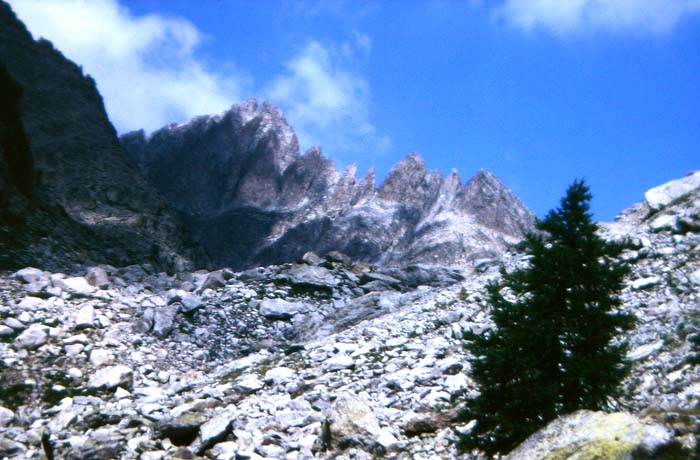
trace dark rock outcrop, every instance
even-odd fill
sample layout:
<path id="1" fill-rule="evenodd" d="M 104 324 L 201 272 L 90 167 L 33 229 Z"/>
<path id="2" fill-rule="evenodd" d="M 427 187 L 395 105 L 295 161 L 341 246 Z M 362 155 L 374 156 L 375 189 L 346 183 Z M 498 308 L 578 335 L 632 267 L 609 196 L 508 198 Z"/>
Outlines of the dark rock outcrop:
<path id="1" fill-rule="evenodd" d="M 82 69 L 67 59 L 45 39 L 35 41 L 7 4 L 0 1 L 0 190 L 0 268 L 38 265 L 47 268 L 69 270 L 75 265 L 106 263 L 117 265 L 148 262 L 159 268 L 176 270 L 187 268 L 192 251 L 188 248 L 182 226 L 168 204 L 141 176 L 120 145 L 113 127 L 107 118 L 101 97 L 92 78 L 83 74 Z"/>
<path id="2" fill-rule="evenodd" d="M 519 240 L 523 230 L 532 228 L 534 217 L 515 195 L 492 174 L 480 171 L 464 187 L 455 170 L 445 179 L 438 171 L 429 171 L 418 154 L 411 154 L 394 167 L 384 182 L 377 187 L 373 169 L 360 181 L 356 176 L 357 168 L 352 164 L 341 174 L 316 146 L 302 155 L 295 135 L 279 109 L 268 103 L 260 105 L 252 99 L 219 115 L 198 117 L 188 123 L 168 125 L 147 137 L 142 130 L 122 136 L 121 141 L 148 181 L 164 195 L 184 216 L 194 237 L 216 266 L 243 268 L 298 260 L 308 251 L 324 254 L 337 249 L 356 260 L 384 264 L 429 263 L 450 264 L 499 254 L 510 244 Z"/>

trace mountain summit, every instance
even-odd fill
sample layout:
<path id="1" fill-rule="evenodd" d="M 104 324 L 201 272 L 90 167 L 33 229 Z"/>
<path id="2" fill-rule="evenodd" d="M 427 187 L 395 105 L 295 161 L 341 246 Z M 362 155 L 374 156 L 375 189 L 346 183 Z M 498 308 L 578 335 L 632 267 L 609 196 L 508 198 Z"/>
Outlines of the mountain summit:
<path id="1" fill-rule="evenodd" d="M 384 182 L 377 187 L 373 169 L 362 180 L 356 177 L 357 166 L 351 165 L 341 174 L 316 146 L 301 154 L 296 136 L 279 109 L 268 103 L 259 104 L 253 98 L 219 115 L 198 117 L 187 123 L 169 125 L 148 136 L 141 130 L 121 136 L 121 142 L 148 181 L 184 216 L 193 235 L 215 265 L 239 268 L 297 260 L 308 250 L 323 254 L 336 249 L 358 260 L 374 263 L 397 264 L 422 262 L 448 264 L 495 255 L 520 238 L 523 230 L 531 228 L 535 217 L 506 186 L 490 173 L 481 170 L 464 186 L 455 170 L 446 178 L 436 171 L 429 171 L 418 154 L 412 153 L 395 165 Z"/>

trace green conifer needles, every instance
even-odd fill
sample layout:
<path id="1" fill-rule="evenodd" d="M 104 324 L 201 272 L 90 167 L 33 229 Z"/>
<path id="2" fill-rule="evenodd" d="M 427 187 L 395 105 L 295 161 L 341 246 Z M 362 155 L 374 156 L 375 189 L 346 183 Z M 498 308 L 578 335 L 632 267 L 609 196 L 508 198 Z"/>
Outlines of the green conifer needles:
<path id="1" fill-rule="evenodd" d="M 629 268 L 617 258 L 623 246 L 604 241 L 597 234 L 589 209 L 591 194 L 584 181 L 578 180 L 569 187 L 559 206 L 537 224 L 538 232 L 526 235 L 525 250 L 529 258 L 528 266 L 503 275 L 501 282 L 488 284 L 487 291 L 495 327 L 482 335 L 465 334 L 466 345 L 474 357 L 471 376 L 479 386 L 480 395 L 468 401 L 463 417 L 478 420 L 474 431 L 459 442 L 462 448 L 478 447 L 489 453 L 507 452 L 535 431 L 558 416 L 581 409 L 600 409 L 605 407 L 609 397 L 614 397 L 629 368 L 625 360 L 626 347 L 615 338 L 632 327 L 634 317 L 616 310 L 621 304 L 619 295 Z"/>

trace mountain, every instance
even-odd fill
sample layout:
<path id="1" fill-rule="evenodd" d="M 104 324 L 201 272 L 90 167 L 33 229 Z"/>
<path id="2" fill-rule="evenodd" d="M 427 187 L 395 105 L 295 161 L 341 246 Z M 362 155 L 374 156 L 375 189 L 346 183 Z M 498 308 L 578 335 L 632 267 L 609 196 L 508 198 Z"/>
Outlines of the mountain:
<path id="1" fill-rule="evenodd" d="M 0 115 L 0 268 L 34 265 L 65 270 L 77 265 L 108 263 L 119 266 L 148 262 L 161 269 L 180 270 L 188 268 L 195 253 L 189 246 L 182 225 L 168 204 L 142 177 L 119 143 L 115 130 L 109 121 L 94 81 L 44 39 L 35 41 L 7 4 L 0 1 L 0 94 L 2 98 Z"/>
<path id="2" fill-rule="evenodd" d="M 457 454 L 455 430 L 467 434 L 472 426 L 452 419 L 466 397 L 478 390 L 470 377 L 472 357 L 464 346 L 463 331 L 482 332 L 493 326 L 485 294 L 485 284 L 500 277 L 499 264 L 510 271 L 528 261 L 515 247 L 500 256 L 497 264 L 476 260 L 453 270 L 426 265 L 399 268 L 373 267 L 335 257 L 256 268 L 242 272 L 227 270 L 151 275 L 139 267 L 92 267 L 80 277 L 27 268 L 0 279 L 0 457 L 12 459 L 235 459 L 411 459 L 474 460 L 486 458 L 478 452 Z M 700 172 L 648 191 L 645 199 L 599 229 L 604 239 L 629 241 L 622 255 L 633 268 L 622 291 L 623 309 L 638 317 L 634 329 L 620 339 L 628 343 L 632 371 L 623 384 L 623 397 L 611 403 L 611 413 L 576 412 L 553 422 L 506 457 L 510 460 L 559 459 L 563 460 L 624 459 L 693 460 L 700 458 L 700 294 Z"/>
<path id="3" fill-rule="evenodd" d="M 357 166 L 350 165 L 341 174 L 316 146 L 301 155 L 296 136 L 279 109 L 268 103 L 260 104 L 252 99 L 219 115 L 198 117 L 187 123 L 169 125 L 147 136 L 142 130 L 121 136 L 121 142 L 148 181 L 183 215 L 193 236 L 216 266 L 230 266 L 237 269 L 298 260 L 309 250 L 322 254 L 338 250 L 356 260 L 382 264 L 431 263 L 452 264 L 501 254 L 508 245 L 519 241 L 523 230 L 532 229 L 534 217 L 515 195 L 492 174 L 481 170 L 465 186 L 455 171 L 445 178 L 435 171 L 429 171 L 418 154 L 411 154 L 394 166 L 385 181 L 378 186 L 372 169 L 362 180 L 356 177 Z"/>

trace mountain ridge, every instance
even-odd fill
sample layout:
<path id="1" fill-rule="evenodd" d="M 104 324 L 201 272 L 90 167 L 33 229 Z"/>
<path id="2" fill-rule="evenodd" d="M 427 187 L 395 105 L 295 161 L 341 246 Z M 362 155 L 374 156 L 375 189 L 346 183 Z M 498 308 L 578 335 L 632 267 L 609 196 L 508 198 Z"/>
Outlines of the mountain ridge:
<path id="1" fill-rule="evenodd" d="M 182 212 L 191 232 L 217 266 L 240 268 L 292 261 L 311 250 L 321 254 L 336 250 L 366 263 L 398 264 L 419 262 L 453 264 L 476 258 L 495 256 L 520 239 L 523 231 L 532 229 L 535 217 L 503 183 L 490 173 L 480 171 L 464 185 L 456 171 L 444 178 L 438 171 L 429 171 L 418 153 L 411 153 L 395 165 L 378 186 L 373 168 L 361 180 L 357 176 L 357 165 L 350 164 L 341 173 L 316 145 L 301 154 L 296 136 L 279 108 L 267 102 L 260 104 L 253 98 L 218 115 L 200 116 L 185 123 L 168 125 L 146 136 L 142 130 L 121 135 L 121 142 L 144 176 L 177 209 Z M 228 225 L 231 238 L 249 238 L 243 231 L 252 222 L 262 223 L 255 227 L 258 237 L 254 244 L 221 251 L 221 234 Z M 219 243 L 212 245 L 206 241 L 212 237 Z M 240 229 L 235 222 L 244 222 Z"/>

